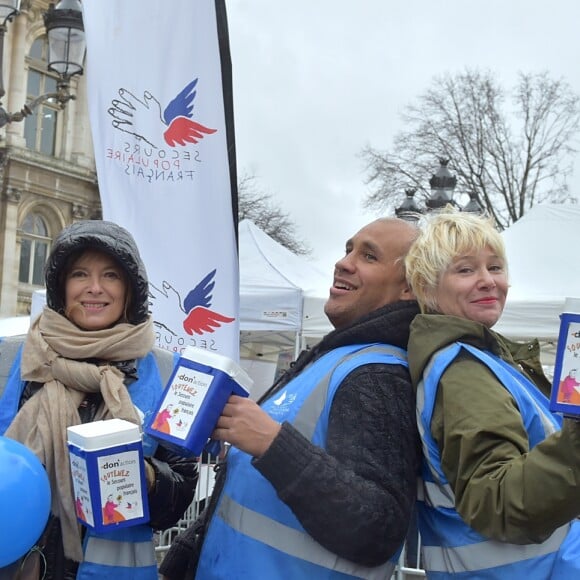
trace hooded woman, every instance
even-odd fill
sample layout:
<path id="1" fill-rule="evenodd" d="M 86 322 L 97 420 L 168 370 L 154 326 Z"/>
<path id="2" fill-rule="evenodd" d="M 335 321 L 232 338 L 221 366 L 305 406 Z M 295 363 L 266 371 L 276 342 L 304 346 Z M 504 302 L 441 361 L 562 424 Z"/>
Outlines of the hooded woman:
<path id="1" fill-rule="evenodd" d="M 32 325 L 21 351 L 15 360 L 0 405 L 0 433 L 21 442 L 34 451 L 45 467 L 51 484 L 52 503 L 49 521 L 31 556 L 40 563 L 39 576 L 45 579 L 106 578 L 158 578 L 152 530 L 168 528 L 177 522 L 193 499 L 197 478 L 196 460 L 181 458 L 158 446 L 146 436 L 143 441 L 150 523 L 99 534 L 77 523 L 67 447 L 67 427 L 93 421 L 119 418 L 141 425 L 146 417 L 153 413 L 174 362 L 172 354 L 154 348 L 154 334 L 148 308 L 148 277 L 134 240 L 128 231 L 110 221 L 90 220 L 75 223 L 63 230 L 55 240 L 45 268 L 47 306 Z"/>

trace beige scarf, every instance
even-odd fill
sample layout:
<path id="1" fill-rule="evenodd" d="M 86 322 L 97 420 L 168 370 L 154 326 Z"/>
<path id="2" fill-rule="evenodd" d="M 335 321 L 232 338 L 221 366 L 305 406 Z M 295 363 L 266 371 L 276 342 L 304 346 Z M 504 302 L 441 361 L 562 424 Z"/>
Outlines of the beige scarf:
<path id="1" fill-rule="evenodd" d="M 90 358 L 105 361 L 124 361 L 142 358 L 153 348 L 154 340 L 151 319 L 139 325 L 120 323 L 112 328 L 95 331 L 83 331 L 63 316 L 45 307 L 42 314 L 31 327 L 24 345 L 21 367 L 22 380 L 44 383 L 44 387 L 25 403 L 17 414 L 5 435 L 23 443 L 34 452 L 45 466 L 50 480 L 52 496 L 51 510 L 54 515 L 60 518 L 65 556 L 79 562 L 83 559 L 80 530 L 75 513 L 67 441 L 67 427 L 80 424 L 78 408 L 87 393 L 101 392 L 104 403 L 94 420 L 121 418 L 140 425 L 140 420 L 123 381 L 123 375 L 118 369 L 106 364 L 99 366 L 83 361 Z"/>

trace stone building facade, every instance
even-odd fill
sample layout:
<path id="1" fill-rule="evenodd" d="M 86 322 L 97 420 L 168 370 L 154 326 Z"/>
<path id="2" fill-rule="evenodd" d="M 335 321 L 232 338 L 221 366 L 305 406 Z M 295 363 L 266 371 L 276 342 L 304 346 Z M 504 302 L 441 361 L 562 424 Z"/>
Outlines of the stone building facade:
<path id="1" fill-rule="evenodd" d="M 29 313 L 32 293 L 43 286 L 43 267 L 53 239 L 64 226 L 76 220 L 101 217 L 101 213 L 87 105 L 86 76 L 76 76 L 71 79 L 71 91 L 76 97 L 62 109 L 56 104 L 48 102 L 40 106 L 21 122 L 13 122 L 0 129 L 0 318 Z M 42 14 L 48 7 L 48 0 L 22 0 L 20 14 L 8 25 L 4 45 L 4 84 L 6 92 L 1 105 L 10 113 L 20 111 L 24 104 L 38 95 L 56 90 L 56 76 L 47 71 L 47 41 Z"/>

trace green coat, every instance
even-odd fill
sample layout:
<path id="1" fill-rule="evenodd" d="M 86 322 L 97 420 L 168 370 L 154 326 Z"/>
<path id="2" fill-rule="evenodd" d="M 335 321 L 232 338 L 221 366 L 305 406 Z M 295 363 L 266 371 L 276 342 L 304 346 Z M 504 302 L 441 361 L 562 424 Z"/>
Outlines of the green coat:
<path id="1" fill-rule="evenodd" d="M 526 431 L 514 399 L 488 368 L 464 351 L 449 367 L 441 378 L 431 426 L 431 430 L 441 452 L 442 468 L 455 494 L 457 511 L 470 526 L 483 535 L 496 540 L 522 544 L 543 542 L 556 528 L 580 515 L 580 422 L 565 419 L 563 428 L 530 450 Z M 412 324 L 408 350 L 409 366 L 415 389 L 426 365 L 435 352 L 456 341 L 461 341 L 496 354 L 527 376 L 549 398 L 551 385 L 543 373 L 539 360 L 539 345 L 537 341 L 522 344 L 514 343 L 478 323 L 451 315 L 417 315 Z"/>

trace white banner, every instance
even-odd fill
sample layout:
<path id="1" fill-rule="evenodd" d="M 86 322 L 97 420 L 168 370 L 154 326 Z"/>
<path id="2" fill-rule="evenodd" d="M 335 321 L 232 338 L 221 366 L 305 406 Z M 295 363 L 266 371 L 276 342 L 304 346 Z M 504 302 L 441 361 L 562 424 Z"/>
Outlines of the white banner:
<path id="1" fill-rule="evenodd" d="M 158 346 L 180 353 L 188 344 L 213 350 L 237 360 L 239 355 L 239 280 L 235 233 L 237 219 L 232 210 L 232 185 L 235 181 L 235 161 L 231 164 L 233 177 L 230 181 L 230 158 L 234 152 L 231 102 L 224 99 L 217 21 L 225 22 L 224 0 L 121 0 L 83 0 L 83 7 L 87 46 L 87 74 L 90 116 L 101 199 L 104 219 L 114 221 L 126 227 L 135 237 L 148 271 Z M 231 84 L 229 65 L 223 76 Z M 226 131 L 226 120 L 230 131 L 230 148 Z M 220 31 L 221 36 L 227 33 L 225 24 Z"/>

